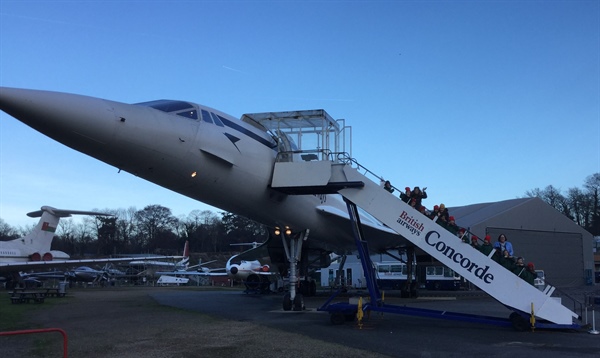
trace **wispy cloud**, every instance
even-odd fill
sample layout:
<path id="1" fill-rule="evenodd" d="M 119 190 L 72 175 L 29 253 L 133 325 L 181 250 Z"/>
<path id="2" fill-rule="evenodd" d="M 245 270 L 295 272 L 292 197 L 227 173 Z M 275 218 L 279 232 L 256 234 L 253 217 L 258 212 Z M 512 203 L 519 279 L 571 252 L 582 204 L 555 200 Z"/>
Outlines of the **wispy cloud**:
<path id="1" fill-rule="evenodd" d="M 222 65 L 223 68 L 228 70 L 244 74 L 248 74 L 240 70 L 232 68 L 233 67 L 227 67 L 229 66 Z"/>

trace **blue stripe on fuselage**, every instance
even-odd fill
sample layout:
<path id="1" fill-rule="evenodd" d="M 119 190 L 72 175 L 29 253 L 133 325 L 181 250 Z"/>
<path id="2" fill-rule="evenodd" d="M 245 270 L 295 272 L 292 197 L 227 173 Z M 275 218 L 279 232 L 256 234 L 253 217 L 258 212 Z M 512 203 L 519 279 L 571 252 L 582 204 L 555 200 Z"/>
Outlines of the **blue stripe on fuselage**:
<path id="1" fill-rule="evenodd" d="M 224 125 L 241 133 L 272 149 L 276 147 L 277 145 L 263 138 L 249 130 L 240 125 L 221 116 L 219 116 Z"/>

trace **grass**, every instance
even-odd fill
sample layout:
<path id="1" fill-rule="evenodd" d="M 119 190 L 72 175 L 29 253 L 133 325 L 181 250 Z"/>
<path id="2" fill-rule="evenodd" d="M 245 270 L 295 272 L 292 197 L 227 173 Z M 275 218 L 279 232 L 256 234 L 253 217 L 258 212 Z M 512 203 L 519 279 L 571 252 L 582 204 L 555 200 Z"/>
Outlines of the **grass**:
<path id="1" fill-rule="evenodd" d="M 38 327 L 32 327 L 30 323 L 26 321 L 25 316 L 35 311 L 47 310 L 57 304 L 63 304 L 72 298 L 67 297 L 59 298 L 46 298 L 43 304 L 35 303 L 29 303 L 13 304 L 11 301 L 7 291 L 4 292 L 0 291 L 0 332 L 7 331 L 40 328 Z"/>

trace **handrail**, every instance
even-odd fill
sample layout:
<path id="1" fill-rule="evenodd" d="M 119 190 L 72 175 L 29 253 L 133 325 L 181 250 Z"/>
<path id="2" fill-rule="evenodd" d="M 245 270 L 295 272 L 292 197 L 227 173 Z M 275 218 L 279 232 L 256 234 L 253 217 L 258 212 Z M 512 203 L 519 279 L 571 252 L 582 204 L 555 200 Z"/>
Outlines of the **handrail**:
<path id="1" fill-rule="evenodd" d="M 66 332 L 62 329 L 58 328 L 47 328 L 43 329 L 36 329 L 22 330 L 14 331 L 0 332 L 0 336 L 7 336 L 18 335 L 31 334 L 44 333 L 55 332 L 59 332 L 63 337 L 63 357 L 66 358 L 68 357 L 68 340 Z"/>
<path id="2" fill-rule="evenodd" d="M 580 321 L 583 314 L 583 306 L 584 304 L 572 296 L 568 294 L 564 291 L 554 285 L 546 279 L 544 277 L 544 281 L 546 286 L 544 287 L 551 286 L 555 288 L 554 294 L 555 293 L 559 293 L 559 297 L 564 297 L 570 300 L 572 304 L 573 310 L 575 313 L 579 313 L 579 317 Z M 576 310 L 579 309 L 579 312 Z"/>

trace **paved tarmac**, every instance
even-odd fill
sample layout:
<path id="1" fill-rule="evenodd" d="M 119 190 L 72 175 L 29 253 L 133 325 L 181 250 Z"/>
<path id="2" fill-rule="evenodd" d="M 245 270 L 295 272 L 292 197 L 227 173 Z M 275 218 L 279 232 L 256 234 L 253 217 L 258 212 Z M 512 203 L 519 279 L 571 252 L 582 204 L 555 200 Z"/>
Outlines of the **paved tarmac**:
<path id="1" fill-rule="evenodd" d="M 152 297 L 161 304 L 187 310 L 200 312 L 231 320 L 245 321 L 303 335 L 309 337 L 392 356 L 423 357 L 463 357 L 467 356 L 510 357 L 600 357 L 600 335 L 590 334 L 592 312 L 590 307 L 588 322 L 590 327 L 578 330 L 542 330 L 519 332 L 510 327 L 392 314 L 372 313 L 360 328 L 356 322 L 350 322 L 340 325 L 332 325 L 328 313 L 317 311 L 329 296 L 324 293 L 305 299 L 306 310 L 299 312 L 282 311 L 282 294 L 252 295 L 236 291 L 202 291 L 174 290 L 151 293 Z M 468 293 L 455 296 L 433 296 L 417 299 L 403 299 L 388 297 L 386 303 L 396 304 L 422 308 L 506 318 L 512 312 L 483 293 Z M 596 329 L 600 330 L 600 313 L 596 312 Z M 586 294 L 576 290 L 575 296 Z M 347 301 L 348 297 L 342 297 L 339 301 Z"/>

